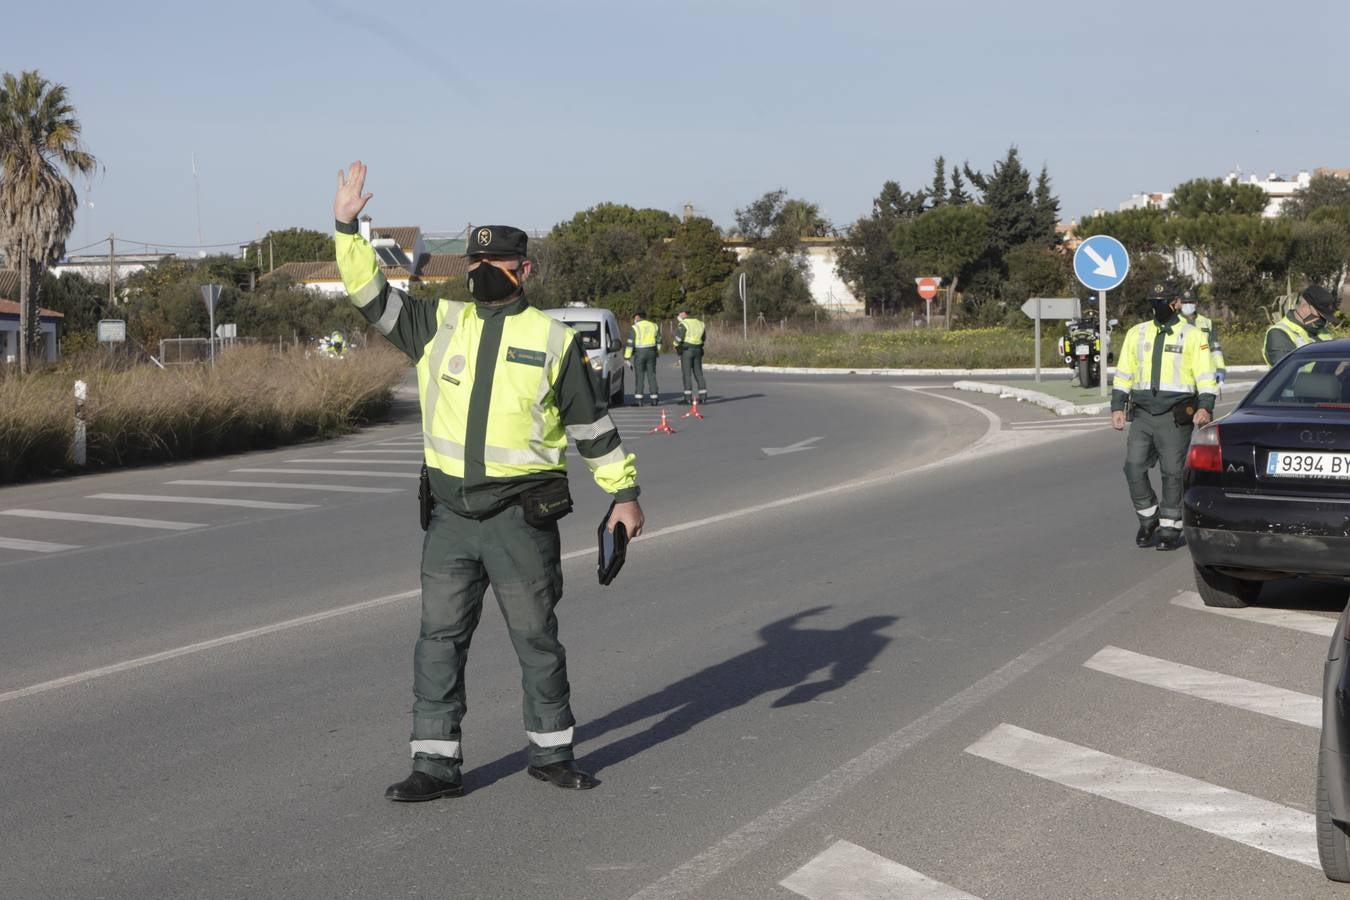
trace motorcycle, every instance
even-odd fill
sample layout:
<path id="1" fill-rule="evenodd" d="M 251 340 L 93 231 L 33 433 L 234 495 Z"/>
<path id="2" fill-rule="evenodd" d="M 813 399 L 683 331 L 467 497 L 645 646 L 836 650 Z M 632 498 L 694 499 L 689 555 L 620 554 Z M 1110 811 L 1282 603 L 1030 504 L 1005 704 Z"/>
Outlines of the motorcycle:
<path id="1" fill-rule="evenodd" d="M 1097 316 L 1085 315 L 1066 321 L 1066 335 L 1059 338 L 1057 347 L 1059 354 L 1066 364 L 1074 373 L 1072 381 L 1082 387 L 1094 387 L 1100 384 L 1101 374 L 1101 346 Z M 1109 319 L 1107 323 L 1107 335 L 1118 323 L 1118 319 Z M 1108 365 L 1113 364 L 1116 356 L 1108 351 L 1107 358 Z"/>

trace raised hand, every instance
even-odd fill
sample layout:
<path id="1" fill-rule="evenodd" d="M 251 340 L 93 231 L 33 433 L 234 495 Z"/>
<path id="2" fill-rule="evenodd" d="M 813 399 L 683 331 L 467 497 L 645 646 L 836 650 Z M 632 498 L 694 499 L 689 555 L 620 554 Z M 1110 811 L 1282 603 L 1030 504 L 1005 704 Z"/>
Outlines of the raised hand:
<path id="1" fill-rule="evenodd" d="M 368 201 L 374 196 L 370 193 L 362 193 L 368 168 L 358 160 L 351 163 L 347 172 L 339 169 L 337 192 L 334 203 L 334 214 L 337 221 L 347 223 L 355 221 Z"/>

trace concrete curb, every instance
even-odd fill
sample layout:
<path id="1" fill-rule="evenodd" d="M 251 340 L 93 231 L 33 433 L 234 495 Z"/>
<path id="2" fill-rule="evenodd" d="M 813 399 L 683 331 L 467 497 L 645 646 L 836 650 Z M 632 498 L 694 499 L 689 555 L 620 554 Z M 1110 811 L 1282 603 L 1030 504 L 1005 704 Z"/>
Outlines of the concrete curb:
<path id="1" fill-rule="evenodd" d="M 958 381 L 953 385 L 954 389 L 995 395 L 1003 399 L 1016 399 L 1020 402 L 1027 402 L 1049 409 L 1060 417 L 1077 416 L 1093 416 L 1108 411 L 1110 407 L 1109 399 L 1100 403 L 1084 405 L 1080 405 L 1041 392 L 986 382 L 970 381 Z"/>
<path id="2" fill-rule="evenodd" d="M 973 381 L 959 381 L 952 385 L 954 389 L 995 395 L 1002 399 L 1015 399 L 1021 402 L 1027 402 L 1050 410 L 1060 417 L 1077 416 L 1094 416 L 1110 411 L 1110 400 L 1092 404 L 1078 404 L 1041 392 L 994 383 Z M 1224 387 L 1231 390 L 1248 389 L 1254 385 L 1255 381 L 1227 382 Z M 1231 368 L 1227 371 L 1235 371 Z"/>
<path id="3" fill-rule="evenodd" d="M 763 374 L 822 375 L 846 376 L 861 375 L 903 377 L 1035 376 L 1036 370 L 1032 368 L 974 369 L 866 368 L 821 368 L 752 366 L 725 364 L 705 364 L 703 369 L 711 371 L 754 373 Z M 1231 373 L 1266 372 L 1269 367 L 1262 365 L 1229 366 L 1226 371 Z M 1042 375 L 1057 376 L 1061 371 L 1066 378 L 1070 374 L 1066 368 L 1045 366 L 1041 369 Z M 1107 373 L 1115 372 L 1113 367 Z"/>

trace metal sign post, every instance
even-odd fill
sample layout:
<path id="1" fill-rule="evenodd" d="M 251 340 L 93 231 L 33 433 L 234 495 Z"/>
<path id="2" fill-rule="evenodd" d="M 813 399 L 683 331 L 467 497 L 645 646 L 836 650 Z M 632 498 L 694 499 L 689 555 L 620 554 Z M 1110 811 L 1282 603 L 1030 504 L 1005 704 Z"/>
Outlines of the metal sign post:
<path id="1" fill-rule="evenodd" d="M 212 367 L 214 367 L 216 337 L 215 333 L 214 312 L 221 293 L 221 284 L 206 284 L 201 286 L 201 293 L 208 310 L 209 319 L 210 361 Z"/>
<path id="2" fill-rule="evenodd" d="M 1100 352 L 1100 392 L 1102 397 L 1108 396 L 1109 341 L 1105 293 L 1117 287 L 1125 280 L 1130 268 L 1129 255 L 1122 243 L 1113 237 L 1106 235 L 1095 235 L 1084 240 L 1075 251 L 1073 262 L 1075 276 L 1087 288 L 1098 293 L 1098 317 Z"/>
<path id="3" fill-rule="evenodd" d="M 1041 297 L 1034 298 L 1035 304 L 1034 331 L 1034 352 L 1035 382 L 1039 384 L 1041 380 L 1041 321 L 1042 317 L 1041 312 Z"/>
<path id="4" fill-rule="evenodd" d="M 747 272 L 741 271 L 738 282 L 739 294 L 743 307 L 743 338 L 748 340 L 748 316 L 747 293 Z"/>

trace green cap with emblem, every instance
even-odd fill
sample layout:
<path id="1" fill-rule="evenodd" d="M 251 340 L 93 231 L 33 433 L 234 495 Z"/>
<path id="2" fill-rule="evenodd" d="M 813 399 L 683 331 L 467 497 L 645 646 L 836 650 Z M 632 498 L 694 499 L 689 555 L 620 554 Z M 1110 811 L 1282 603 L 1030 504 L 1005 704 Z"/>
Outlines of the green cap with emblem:
<path id="1" fill-rule="evenodd" d="M 471 258 L 481 256 L 526 256 L 528 236 L 523 230 L 509 226 L 493 226 L 475 226 L 470 231 L 465 255 Z"/>
<path id="2" fill-rule="evenodd" d="M 1178 283 L 1171 279 L 1167 279 L 1153 284 L 1146 297 L 1147 300 L 1171 300 L 1182 296 L 1183 291 Z"/>

